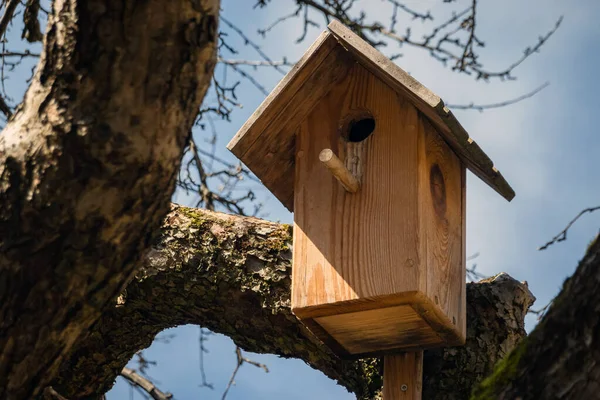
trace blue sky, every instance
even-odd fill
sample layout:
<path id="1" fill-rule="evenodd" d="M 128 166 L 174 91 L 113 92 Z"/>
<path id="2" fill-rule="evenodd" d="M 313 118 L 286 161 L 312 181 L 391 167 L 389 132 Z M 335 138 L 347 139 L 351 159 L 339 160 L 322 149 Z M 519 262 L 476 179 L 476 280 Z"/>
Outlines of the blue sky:
<path id="1" fill-rule="evenodd" d="M 490 156 L 516 191 L 516 198 L 509 204 L 470 173 L 468 179 L 467 212 L 467 252 L 481 254 L 476 260 L 480 272 L 490 275 L 503 271 L 520 280 L 526 280 L 538 300 L 535 307 L 543 306 L 557 293 L 566 277 L 572 274 L 588 243 L 597 232 L 600 213 L 586 216 L 571 229 L 568 240 L 540 253 L 537 248 L 561 230 L 570 219 L 583 208 L 600 204 L 600 187 L 597 183 L 600 142 L 596 121 L 600 83 L 596 74 L 600 69 L 600 26 L 597 22 L 600 6 L 596 0 L 578 1 L 539 0 L 531 1 L 506 0 L 502 2 L 479 1 L 479 36 L 487 42 L 481 59 L 489 69 L 502 69 L 520 55 L 523 49 L 552 27 L 558 16 L 565 15 L 563 25 L 541 52 L 516 69 L 517 81 L 484 83 L 452 73 L 420 51 L 405 48 L 397 63 L 449 103 L 490 103 L 517 96 L 549 81 L 550 86 L 533 98 L 509 107 L 484 112 L 456 111 L 458 119 Z M 199 387 L 198 326 L 185 326 L 168 331 L 176 337 L 169 344 L 155 343 L 146 352 L 147 357 L 159 362 L 149 373 L 163 390 L 172 392 L 178 400 L 220 398 L 235 363 L 234 347 L 230 340 L 220 335 L 212 335 L 207 344 L 210 351 L 205 359 L 208 381 L 214 384 L 214 390 Z M 286 360 L 264 355 L 249 356 L 268 365 L 270 373 L 247 365 L 243 366 L 228 397 L 232 399 L 303 399 L 310 398 L 349 399 L 353 397 L 342 388 L 297 360 Z M 257 28 L 263 28 L 280 16 L 293 9 L 293 0 L 275 0 L 265 10 L 252 10 L 253 0 L 223 0 L 223 15 L 250 35 L 271 58 L 296 60 L 326 26 L 310 29 L 305 42 L 294 44 L 302 25 L 293 21 L 280 26 L 264 39 L 255 34 Z M 230 123 L 216 121 L 218 156 L 235 161 L 224 146 L 264 98 L 263 94 L 244 81 L 237 92 L 243 108 L 235 111 Z M 292 217 L 266 190 L 256 187 L 257 194 L 265 203 L 266 218 L 290 223 Z M 386 21 L 391 13 L 382 0 L 362 0 L 369 18 Z M 255 76 L 269 91 L 283 76 L 270 68 L 256 70 Z M 444 5 L 438 0 L 418 1 L 406 1 L 415 9 L 437 11 L 461 7 Z M 111 399 L 129 399 L 129 387 L 121 381 L 107 396 Z M 17 99 L 24 88 L 24 79 L 7 81 L 7 89 Z M 240 54 L 226 58 L 258 59 L 257 54 L 242 45 Z M 174 200 L 189 206 L 195 200 L 178 192 Z M 20 77 L 28 76 L 29 69 L 22 66 Z M 528 317 L 529 330 L 535 325 L 535 318 Z M 228 80 L 233 83 L 237 78 L 230 70 Z M 398 50 L 390 45 L 388 55 Z"/>

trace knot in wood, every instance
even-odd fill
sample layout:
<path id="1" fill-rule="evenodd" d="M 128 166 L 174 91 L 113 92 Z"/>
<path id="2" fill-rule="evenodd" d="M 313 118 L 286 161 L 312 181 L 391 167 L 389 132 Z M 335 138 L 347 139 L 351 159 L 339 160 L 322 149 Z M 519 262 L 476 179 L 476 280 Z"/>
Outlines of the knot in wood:
<path id="1" fill-rule="evenodd" d="M 430 170 L 430 189 L 432 198 L 433 206 L 438 217 L 443 218 L 445 217 L 447 207 L 446 202 L 446 191 L 444 177 L 440 167 L 437 163 L 433 164 Z"/>

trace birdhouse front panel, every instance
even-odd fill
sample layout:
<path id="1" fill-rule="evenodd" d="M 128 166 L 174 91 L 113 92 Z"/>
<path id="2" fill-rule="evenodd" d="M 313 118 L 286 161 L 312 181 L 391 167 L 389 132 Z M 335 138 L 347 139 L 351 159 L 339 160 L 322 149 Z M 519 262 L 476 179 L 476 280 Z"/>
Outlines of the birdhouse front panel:
<path id="1" fill-rule="evenodd" d="M 464 193 L 464 165 L 412 103 L 358 63 L 354 63 L 346 77 L 322 98 L 298 127 L 295 142 L 294 224 L 294 249 L 292 291 L 292 309 L 321 339 L 348 354 L 362 354 L 402 348 L 419 348 L 463 343 L 465 335 Z M 331 149 L 358 182 L 359 188 L 355 193 L 348 192 L 318 158 L 323 149 Z"/>

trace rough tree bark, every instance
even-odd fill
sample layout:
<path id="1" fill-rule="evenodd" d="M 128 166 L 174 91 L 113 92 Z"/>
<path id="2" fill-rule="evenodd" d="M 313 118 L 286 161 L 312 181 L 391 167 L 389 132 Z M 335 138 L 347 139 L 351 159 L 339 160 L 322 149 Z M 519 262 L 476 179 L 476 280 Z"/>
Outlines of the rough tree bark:
<path id="1" fill-rule="evenodd" d="M 600 239 L 597 237 L 589 246 L 585 256 L 581 261 L 574 275 L 566 281 L 561 292 L 555 299 L 543 319 L 534 330 L 506 359 L 499 363 L 493 375 L 486 379 L 475 392 L 473 399 L 525 400 L 544 399 L 600 399 Z"/>
<path id="2" fill-rule="evenodd" d="M 167 212 L 182 151 L 211 77 L 216 55 L 218 0 L 122 0 L 55 0 L 37 72 L 22 103 L 0 136 L 0 399 L 31 399 L 57 374 L 59 366 L 75 341 L 100 315 L 102 309 L 120 293 L 142 251 Z"/>
<path id="3" fill-rule="evenodd" d="M 173 206 L 152 249 L 147 255 L 139 272 L 117 301 L 117 305 L 103 316 L 74 348 L 71 358 L 63 364 L 59 378 L 51 385 L 66 398 L 98 398 L 111 387 L 117 375 L 136 351 L 150 345 L 156 334 L 167 328 L 183 324 L 198 324 L 228 336 L 246 350 L 302 359 L 354 393 L 361 399 L 379 398 L 382 381 L 380 360 L 340 361 L 318 342 L 290 312 L 291 233 L 290 227 L 260 220 Z M 424 399 L 467 399 L 473 386 L 492 371 L 494 364 L 512 349 L 525 334 L 523 323 L 525 313 L 534 300 L 526 285 L 502 274 L 492 279 L 468 286 L 468 339 L 465 347 L 430 351 L 426 353 Z"/>

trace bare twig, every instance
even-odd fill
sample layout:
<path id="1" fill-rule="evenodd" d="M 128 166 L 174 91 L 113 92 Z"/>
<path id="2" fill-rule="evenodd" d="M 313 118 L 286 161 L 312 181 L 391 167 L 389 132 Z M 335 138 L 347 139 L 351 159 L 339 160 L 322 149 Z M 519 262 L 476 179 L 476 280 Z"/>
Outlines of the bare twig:
<path id="1" fill-rule="evenodd" d="M 308 9 L 321 14 L 326 20 L 337 19 L 346 25 L 373 46 L 378 47 L 386 45 L 386 41 L 374 39 L 379 35 L 396 42 L 399 46 L 407 45 L 428 51 L 431 56 L 445 65 L 449 62 L 453 63 L 452 69 L 458 72 L 473 75 L 478 79 L 488 80 L 492 78 L 497 78 L 502 80 L 515 79 L 513 75 L 514 70 L 528 58 L 539 50 L 556 31 L 562 22 L 562 17 L 558 18 L 553 28 L 544 35 L 539 37 L 537 42 L 532 46 L 526 48 L 521 57 L 504 69 L 495 71 L 484 68 L 479 59 L 476 49 L 484 46 L 484 42 L 476 36 L 477 16 L 477 0 L 471 0 L 471 6 L 457 14 L 453 15 L 450 19 L 432 28 L 431 33 L 424 36 L 422 40 L 417 40 L 412 37 L 410 27 L 402 34 L 397 33 L 395 29 L 398 11 L 402 10 L 411 16 L 424 22 L 434 20 L 430 12 L 420 13 L 409 8 L 397 0 L 386 0 L 392 6 L 389 30 L 381 22 L 365 23 L 365 11 L 352 9 L 356 1 L 342 0 L 297 0 L 298 9 L 293 13 L 282 18 L 267 28 L 259 31 L 263 35 L 280 22 L 292 18 L 304 18 L 304 31 L 310 25 L 316 25 L 311 19 Z M 305 13 L 299 12 L 303 5 Z M 458 51 L 449 49 L 448 45 L 452 47 Z M 265 6 L 268 2 L 264 2 L 260 6 Z M 304 32 L 300 39 L 306 37 Z"/>
<path id="2" fill-rule="evenodd" d="M 269 373 L 267 366 L 263 364 L 253 361 L 247 358 L 242 355 L 242 350 L 237 345 L 235 351 L 237 359 L 237 363 L 232 375 L 224 392 L 221 400 L 225 400 L 228 392 L 230 390 L 231 386 L 235 384 L 235 378 L 241 366 L 245 363 L 247 363 L 259 368 L 262 368 L 265 372 Z"/>
<path id="3" fill-rule="evenodd" d="M 473 264 L 471 267 L 466 269 L 467 277 L 470 281 L 477 281 L 479 280 L 488 278 L 488 276 L 483 274 L 476 270 L 477 268 L 477 264 Z"/>
<path id="4" fill-rule="evenodd" d="M 477 281 L 479 280 L 488 278 L 489 277 L 477 271 L 477 265 L 475 262 L 470 268 L 466 268 L 467 279 L 471 281 Z M 471 261 L 479 257 L 480 253 L 477 252 L 466 259 L 466 261 Z"/>
<path id="5" fill-rule="evenodd" d="M 221 15 L 220 17 L 220 21 L 224 22 L 227 26 L 233 30 L 243 39 L 246 44 L 250 46 L 266 61 L 273 63 L 273 60 L 268 57 L 266 53 L 263 52 L 261 48 L 248 37 L 244 32 L 231 22 L 225 18 Z M 286 72 L 282 70 L 277 66 L 275 64 L 274 68 L 280 72 L 284 73 Z"/>
<path id="6" fill-rule="evenodd" d="M 136 358 L 137 356 L 137 362 L 139 367 L 139 371 L 143 374 L 145 374 L 150 367 L 150 366 L 154 366 L 158 364 L 156 363 L 158 362 L 149 360 L 144 356 L 143 351 L 139 350 L 135 355 Z"/>
<path id="7" fill-rule="evenodd" d="M 577 214 L 566 226 L 566 227 L 548 242 L 542 246 L 537 249 L 540 250 L 545 250 L 550 246 L 556 243 L 561 242 L 566 240 L 568 231 L 575 222 L 586 213 L 591 213 L 595 211 L 600 210 L 600 206 L 595 206 L 597 207 L 592 207 L 584 209 Z"/>
<path id="8" fill-rule="evenodd" d="M 387 0 L 387 2 L 393 5 L 393 10 L 391 30 L 393 30 L 396 20 L 398 10 L 403 11 L 411 16 L 413 20 L 420 20 L 424 22 L 428 20 L 433 20 L 433 16 L 431 15 L 430 11 L 423 13 L 416 11 L 410 8 L 404 4 L 398 1 L 394 0 Z"/>
<path id="9" fill-rule="evenodd" d="M 246 169 L 242 168 L 241 164 L 235 165 L 228 162 L 220 158 L 201 149 L 196 149 L 201 155 L 207 156 L 216 161 L 222 164 L 228 168 L 234 170 L 240 170 L 240 172 L 246 176 L 251 180 L 257 183 L 261 183 L 261 181 L 255 177 Z"/>
<path id="10" fill-rule="evenodd" d="M 290 14 L 282 16 L 275 20 L 272 24 L 268 26 L 264 29 L 258 29 L 257 32 L 263 37 L 276 26 L 285 21 L 292 18 L 297 17 L 302 10 L 302 5 L 301 5 L 297 7 L 295 11 Z"/>
<path id="11" fill-rule="evenodd" d="M 0 57 L 18 57 L 22 58 L 29 57 L 36 58 L 40 56 L 41 55 L 36 53 L 32 53 L 28 50 L 23 51 L 25 52 L 18 52 L 8 51 L 0 53 Z"/>
<path id="12" fill-rule="evenodd" d="M 309 7 L 305 5 L 304 9 L 303 20 L 303 29 L 301 35 L 296 39 L 296 43 L 299 43 L 303 41 L 306 37 L 308 32 L 308 28 L 309 26 L 318 27 L 319 25 L 315 22 L 310 19 L 308 15 Z"/>
<path id="13" fill-rule="evenodd" d="M 439 25 L 433 29 L 429 35 L 425 35 L 423 43 L 426 45 L 429 45 L 431 40 L 433 40 L 438 34 L 449 26 L 456 22 L 461 18 L 467 14 L 471 9 L 471 7 L 469 7 L 464 10 L 458 13 L 453 13 L 451 18 L 450 18 L 445 22 Z M 446 33 L 446 37 L 450 36 Z"/>
<path id="14" fill-rule="evenodd" d="M 448 108 L 456 110 L 473 110 L 482 111 L 490 109 L 499 108 L 515 104 L 521 101 L 532 97 L 544 89 L 549 86 L 549 82 L 547 82 L 532 91 L 525 94 L 512 99 L 500 102 L 494 103 L 484 104 L 480 104 L 470 103 L 465 105 L 457 104 L 445 104 Z"/>
<path id="15" fill-rule="evenodd" d="M 268 96 L 269 93 L 265 87 L 260 84 L 257 80 L 234 64 L 229 64 L 228 67 L 232 69 L 255 86 L 263 95 Z"/>
<path id="16" fill-rule="evenodd" d="M 196 145 L 193 139 L 190 134 L 189 146 L 192 152 L 193 157 L 199 174 L 200 182 L 200 187 L 199 194 L 203 203 L 204 207 L 209 210 L 213 211 L 215 210 L 214 201 L 213 202 L 214 197 L 208 186 L 206 173 L 204 170 L 202 162 L 198 154 Z"/>
<path id="17" fill-rule="evenodd" d="M 214 151 L 208 152 L 199 149 L 191 134 L 186 152 L 190 157 L 184 157 L 183 167 L 180 171 L 177 185 L 188 192 L 198 193 L 199 197 L 196 207 L 201 206 L 210 210 L 215 210 L 219 206 L 231 212 L 243 215 L 248 215 L 245 209 L 247 201 L 251 203 L 256 199 L 253 188 L 241 188 L 245 193 L 241 195 L 237 195 L 233 192 L 241 189 L 236 186 L 246 177 L 256 182 L 260 182 L 250 174 L 248 170 L 243 168 L 241 164 L 233 165 L 215 156 Z M 214 171 L 205 169 L 205 160 L 218 162 L 224 165 L 225 169 Z M 252 215 L 257 215 L 262 208 L 262 203 L 253 204 L 254 208 Z M 214 180 L 219 181 L 221 185 L 215 189 Z"/>
<path id="18" fill-rule="evenodd" d="M 468 31 L 468 38 L 465 45 L 463 47 L 463 52 L 459 60 L 457 60 L 455 68 L 461 71 L 465 70 L 469 64 L 475 64 L 477 61 L 477 57 L 474 50 L 474 46 L 483 47 L 483 43 L 477 37 L 475 32 L 476 28 L 476 18 L 477 0 L 472 0 L 472 4 L 470 8 L 471 14 L 460 24 L 459 28 Z"/>
<path id="19" fill-rule="evenodd" d="M 165 393 L 160 390 L 150 381 L 142 376 L 138 374 L 133 370 L 126 367 L 125 366 L 122 370 L 120 375 L 126 379 L 130 384 L 142 389 L 155 400 L 168 400 L 173 398 L 173 395 L 170 393 Z"/>
<path id="20" fill-rule="evenodd" d="M 68 399 L 58 393 L 53 387 L 49 386 L 44 389 L 44 390 L 43 394 L 45 399 L 50 400 L 68 400 Z"/>
<path id="21" fill-rule="evenodd" d="M 548 303 L 543 307 L 537 310 L 529 309 L 528 312 L 529 313 L 536 315 L 537 315 L 537 319 L 538 321 L 541 320 L 549 308 L 551 306 L 553 301 L 551 301 Z"/>
<path id="22" fill-rule="evenodd" d="M 528 47 L 523 51 L 523 55 L 517 61 L 512 64 L 506 69 L 507 73 L 497 73 L 494 75 L 501 77 L 508 77 L 512 71 L 522 63 L 533 54 L 539 51 L 541 48 L 548 40 L 559 28 L 563 20 L 563 16 L 560 16 L 556 22 L 554 27 L 543 36 L 540 36 L 537 43 L 532 47 Z"/>
<path id="23" fill-rule="evenodd" d="M 201 375 L 202 383 L 201 381 L 200 387 L 207 387 L 212 390 L 214 388 L 213 384 L 209 383 L 206 378 L 205 368 L 204 363 L 204 354 L 208 352 L 204 344 L 207 339 L 207 337 L 211 332 L 201 327 L 200 326 L 199 345 L 199 364 Z"/>
<path id="24" fill-rule="evenodd" d="M 286 58 L 280 61 L 266 61 L 248 60 L 244 60 L 224 59 L 219 56 L 218 61 L 219 63 L 227 65 L 245 65 L 255 67 L 261 67 L 288 66 L 292 66 L 296 63 L 289 62 Z"/>
<path id="25" fill-rule="evenodd" d="M 177 335 L 173 334 L 169 334 L 161 333 L 155 337 L 154 342 L 166 344 L 169 344 L 173 338 Z"/>

